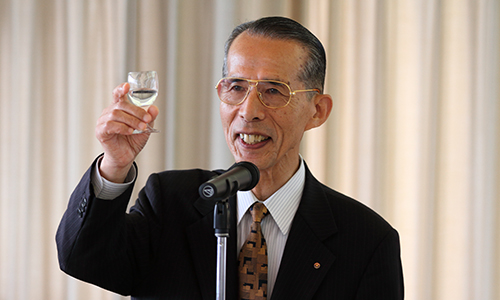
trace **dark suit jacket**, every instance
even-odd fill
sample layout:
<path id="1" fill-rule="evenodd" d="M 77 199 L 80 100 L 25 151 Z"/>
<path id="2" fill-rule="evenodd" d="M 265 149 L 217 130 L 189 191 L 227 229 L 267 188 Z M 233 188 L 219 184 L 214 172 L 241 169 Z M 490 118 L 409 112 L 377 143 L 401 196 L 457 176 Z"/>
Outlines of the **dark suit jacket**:
<path id="1" fill-rule="evenodd" d="M 131 294 L 134 299 L 215 299 L 216 289 L 216 240 L 213 227 L 213 203 L 200 199 L 197 188 L 216 173 L 202 170 L 168 171 L 151 175 L 129 214 L 125 213 L 132 189 L 130 188 L 118 198 L 110 201 L 95 198 L 90 181 L 91 168 L 95 168 L 95 162 L 84 176 L 72 195 L 56 235 L 59 260 L 61 269 L 68 274 L 82 280 L 124 295 Z M 403 299 L 403 281 L 398 234 L 388 223 L 366 206 L 325 186 L 316 180 L 306 167 L 306 180 L 302 199 L 294 220 L 284 252 L 271 300 L 310 299 L 378 299 L 382 300 Z M 230 201 L 231 226 L 227 249 L 227 300 L 237 299 L 236 205 L 234 196 Z"/>

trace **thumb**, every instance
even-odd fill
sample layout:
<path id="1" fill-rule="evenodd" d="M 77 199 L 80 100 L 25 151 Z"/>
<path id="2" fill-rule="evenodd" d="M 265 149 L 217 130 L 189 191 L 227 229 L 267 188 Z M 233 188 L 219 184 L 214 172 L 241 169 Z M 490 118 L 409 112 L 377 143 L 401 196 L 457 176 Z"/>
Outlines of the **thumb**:
<path id="1" fill-rule="evenodd" d="M 124 97 L 129 91 L 130 87 L 129 83 L 122 83 L 122 84 L 116 87 L 113 91 L 113 103 L 116 103 L 123 99 L 123 95 Z"/>
<path id="2" fill-rule="evenodd" d="M 148 109 L 148 111 L 147 111 L 152 117 L 152 121 L 154 121 L 158 115 L 159 114 L 159 110 L 157 106 L 153 105 L 151 105 Z"/>

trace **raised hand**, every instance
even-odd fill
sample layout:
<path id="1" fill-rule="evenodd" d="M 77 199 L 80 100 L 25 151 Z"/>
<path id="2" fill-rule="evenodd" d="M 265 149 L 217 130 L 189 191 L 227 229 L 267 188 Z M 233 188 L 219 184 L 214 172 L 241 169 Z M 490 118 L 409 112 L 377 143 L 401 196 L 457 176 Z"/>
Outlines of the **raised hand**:
<path id="1" fill-rule="evenodd" d="M 120 183 L 124 181 L 132 164 L 136 157 L 146 144 L 149 138 L 150 133 L 133 134 L 134 129 L 143 130 L 147 128 L 147 124 L 154 122 L 159 112 L 157 107 L 152 104 L 147 111 L 130 103 L 127 98 L 127 94 L 129 90 L 129 84 L 125 83 L 116 87 L 113 91 L 113 101 L 111 105 L 103 110 L 102 114 L 97 122 L 95 133 L 104 150 L 104 155 L 100 167 L 100 172 L 103 177 L 110 181 Z"/>

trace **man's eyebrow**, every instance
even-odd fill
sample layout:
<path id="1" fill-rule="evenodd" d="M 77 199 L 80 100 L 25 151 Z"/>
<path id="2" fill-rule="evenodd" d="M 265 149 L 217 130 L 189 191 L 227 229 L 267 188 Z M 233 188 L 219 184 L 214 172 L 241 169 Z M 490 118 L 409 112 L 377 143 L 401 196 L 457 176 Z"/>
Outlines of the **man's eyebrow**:
<path id="1" fill-rule="evenodd" d="M 291 83 L 288 81 L 282 79 L 276 78 L 267 78 L 263 80 L 265 80 L 276 81 L 280 83 L 284 83 L 288 85 L 289 87 Z"/>
<path id="2" fill-rule="evenodd" d="M 252 79 L 236 76 L 228 76 L 228 80 L 229 79 L 232 81 L 230 82 L 235 82 L 249 80 L 256 80 L 269 81 L 273 81 L 281 83 L 284 83 L 290 86 L 290 82 L 285 81 L 285 80 L 274 78 L 253 79 Z"/>

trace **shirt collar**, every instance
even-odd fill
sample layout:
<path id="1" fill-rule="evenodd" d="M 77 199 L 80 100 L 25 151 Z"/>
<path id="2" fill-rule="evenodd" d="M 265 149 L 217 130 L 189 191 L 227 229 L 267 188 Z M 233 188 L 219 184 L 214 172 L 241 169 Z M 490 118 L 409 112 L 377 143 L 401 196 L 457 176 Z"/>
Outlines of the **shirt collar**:
<path id="1" fill-rule="evenodd" d="M 300 203 L 305 182 L 305 167 L 301 156 L 299 168 L 289 181 L 267 199 L 263 202 L 283 234 L 288 234 L 294 217 Z M 238 225 L 248 209 L 254 202 L 259 201 L 255 196 L 252 191 L 237 191 L 237 205 Z"/>

